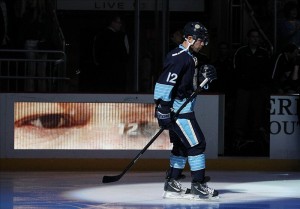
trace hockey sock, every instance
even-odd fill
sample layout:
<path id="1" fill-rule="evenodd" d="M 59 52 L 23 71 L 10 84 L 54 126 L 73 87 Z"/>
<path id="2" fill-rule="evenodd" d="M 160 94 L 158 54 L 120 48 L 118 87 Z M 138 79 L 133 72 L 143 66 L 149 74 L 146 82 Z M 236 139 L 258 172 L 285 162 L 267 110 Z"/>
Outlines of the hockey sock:
<path id="1" fill-rule="evenodd" d="M 171 178 L 176 179 L 181 176 L 181 174 L 183 170 L 184 169 L 181 169 L 170 167 L 168 171 L 167 172 L 167 178 Z"/>
<path id="2" fill-rule="evenodd" d="M 201 169 L 203 170 L 193 171 L 191 171 L 192 181 L 193 182 L 202 182 L 204 181 L 205 173 L 205 169 Z"/>
<path id="3" fill-rule="evenodd" d="M 185 166 L 187 158 L 182 156 L 176 156 L 172 154 L 170 157 L 170 168 L 168 172 L 169 173 L 167 177 L 176 179 L 181 176 L 181 174 Z"/>
<path id="4" fill-rule="evenodd" d="M 199 154 L 201 155 L 192 156 L 188 156 L 188 161 L 190 165 L 191 170 L 191 174 L 193 182 L 202 182 L 204 180 L 205 172 L 205 155 L 203 154 Z"/>

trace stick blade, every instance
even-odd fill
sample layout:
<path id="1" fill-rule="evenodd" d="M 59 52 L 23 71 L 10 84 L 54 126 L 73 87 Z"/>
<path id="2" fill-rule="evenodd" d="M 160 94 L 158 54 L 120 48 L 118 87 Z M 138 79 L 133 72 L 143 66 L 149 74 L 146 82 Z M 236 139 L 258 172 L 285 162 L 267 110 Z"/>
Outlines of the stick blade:
<path id="1" fill-rule="evenodd" d="M 118 181 L 121 177 L 122 176 L 118 175 L 116 176 L 103 176 L 102 183 L 110 183 Z"/>

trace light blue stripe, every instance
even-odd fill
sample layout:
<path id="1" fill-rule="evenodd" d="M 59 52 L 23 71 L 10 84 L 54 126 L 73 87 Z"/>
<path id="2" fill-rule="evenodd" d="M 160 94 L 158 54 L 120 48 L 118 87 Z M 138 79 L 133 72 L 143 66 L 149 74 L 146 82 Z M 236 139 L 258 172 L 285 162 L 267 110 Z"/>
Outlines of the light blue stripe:
<path id="1" fill-rule="evenodd" d="M 194 110 L 195 102 L 196 100 L 194 99 L 186 105 L 181 111 L 180 113 L 183 114 L 181 113 L 186 113 L 193 112 Z M 181 100 L 179 100 L 175 99 L 173 105 L 174 111 L 176 112 L 183 104 L 186 100 L 187 99 Z"/>
<path id="2" fill-rule="evenodd" d="M 191 171 L 195 171 L 205 169 L 205 155 L 203 154 L 199 154 L 201 155 L 193 156 L 188 156 L 188 160 L 190 167 Z"/>
<path id="3" fill-rule="evenodd" d="M 154 98 L 155 100 L 162 99 L 164 101 L 171 101 L 171 94 L 173 87 L 172 85 L 168 85 L 164 84 L 156 83 L 154 93 Z"/>
<path id="4" fill-rule="evenodd" d="M 170 167 L 176 168 L 179 169 L 183 169 L 185 166 L 187 158 L 186 157 L 171 155 L 170 158 Z"/>
<path id="5" fill-rule="evenodd" d="M 190 120 L 184 119 L 177 119 L 176 121 L 177 125 L 178 125 L 185 136 L 190 145 L 193 146 L 197 145 L 199 143 L 196 137 L 196 133 L 194 131 L 193 127 L 192 127 L 190 122 L 188 121 Z"/>

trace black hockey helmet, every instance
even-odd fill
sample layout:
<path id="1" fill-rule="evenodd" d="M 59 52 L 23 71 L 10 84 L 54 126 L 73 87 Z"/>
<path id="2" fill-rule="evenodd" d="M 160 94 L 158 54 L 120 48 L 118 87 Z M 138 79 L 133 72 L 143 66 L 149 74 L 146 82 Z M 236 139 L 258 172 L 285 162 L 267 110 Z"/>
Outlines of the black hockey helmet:
<path id="1" fill-rule="evenodd" d="M 189 36 L 192 36 L 194 40 L 200 39 L 205 43 L 203 44 L 207 45 L 209 40 L 208 34 L 208 30 L 199 22 L 188 22 L 185 26 L 183 31 L 185 39 L 186 38 Z"/>

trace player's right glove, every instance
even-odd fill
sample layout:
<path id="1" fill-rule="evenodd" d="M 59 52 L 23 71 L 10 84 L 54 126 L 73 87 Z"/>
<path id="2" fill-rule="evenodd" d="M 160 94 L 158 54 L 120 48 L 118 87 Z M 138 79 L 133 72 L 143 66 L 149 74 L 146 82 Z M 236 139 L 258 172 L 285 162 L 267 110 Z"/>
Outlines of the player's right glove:
<path id="1" fill-rule="evenodd" d="M 200 77 L 201 75 L 204 79 L 203 80 L 206 78 L 208 78 L 210 83 L 212 81 L 216 79 L 217 79 L 217 73 L 215 67 L 213 65 L 205 64 L 206 65 L 202 65 L 200 68 Z"/>
<path id="2" fill-rule="evenodd" d="M 170 107 L 168 106 L 166 106 L 158 105 L 155 110 L 155 117 L 157 118 L 159 126 L 162 128 L 169 129 L 172 125 L 172 118 L 174 113 Z"/>

